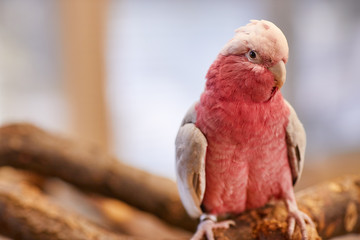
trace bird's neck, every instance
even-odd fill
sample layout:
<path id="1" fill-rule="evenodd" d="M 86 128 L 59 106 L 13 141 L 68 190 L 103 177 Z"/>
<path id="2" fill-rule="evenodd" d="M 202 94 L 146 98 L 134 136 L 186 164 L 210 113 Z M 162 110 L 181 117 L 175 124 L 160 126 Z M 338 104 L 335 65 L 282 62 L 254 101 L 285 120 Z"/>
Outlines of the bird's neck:
<path id="1" fill-rule="evenodd" d="M 211 66 L 206 76 L 207 80 L 205 90 L 206 93 L 222 101 L 227 101 L 244 102 L 249 103 L 254 102 L 258 103 L 267 101 L 273 97 L 272 92 L 274 84 L 274 76 L 268 69 L 263 66 L 257 64 L 255 65 L 247 60 L 245 56 L 240 56 L 234 55 L 224 56 L 220 54 Z"/>

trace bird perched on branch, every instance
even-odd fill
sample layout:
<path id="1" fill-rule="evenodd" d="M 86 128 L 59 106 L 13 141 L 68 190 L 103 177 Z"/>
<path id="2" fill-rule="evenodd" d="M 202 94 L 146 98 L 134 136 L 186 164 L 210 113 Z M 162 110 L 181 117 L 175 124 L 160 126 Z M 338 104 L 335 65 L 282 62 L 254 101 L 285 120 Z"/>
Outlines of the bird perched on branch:
<path id="1" fill-rule="evenodd" d="M 279 91 L 286 79 L 286 70 L 285 65 L 288 59 L 288 46 L 286 38 L 279 28 L 269 21 L 252 20 L 249 24 L 236 30 L 235 36 L 223 48 L 206 75 L 206 85 L 199 101 L 192 106 L 184 117 L 176 138 L 176 159 L 177 181 L 181 199 L 189 215 L 193 217 L 200 217 L 200 224 L 192 239 L 197 240 L 206 235 L 209 240 L 214 239 L 212 229 L 217 228 L 226 228 L 235 223 L 231 220 L 217 222 L 217 217 L 240 213 L 246 210 L 263 206 L 271 199 L 284 199 L 288 212 L 288 234 L 292 236 L 296 223 L 300 228 L 303 240 L 308 239 L 305 223 L 314 224 L 309 217 L 298 209 L 294 194 L 293 186 L 299 178 L 303 168 L 306 140 L 305 131 L 294 110 Z"/>

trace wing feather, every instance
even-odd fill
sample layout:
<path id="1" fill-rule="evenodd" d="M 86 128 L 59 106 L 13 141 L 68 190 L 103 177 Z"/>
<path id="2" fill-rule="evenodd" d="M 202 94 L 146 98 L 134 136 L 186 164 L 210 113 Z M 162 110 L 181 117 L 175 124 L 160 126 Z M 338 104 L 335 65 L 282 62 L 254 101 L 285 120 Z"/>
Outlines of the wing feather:
<path id="1" fill-rule="evenodd" d="M 298 118 L 296 113 L 292 106 L 286 101 L 285 101 L 290 111 L 289 120 L 288 124 L 286 128 L 286 138 L 288 154 L 289 164 L 291 169 L 293 184 L 295 184 L 299 179 L 301 175 L 303 169 L 306 144 L 306 134 L 304 128 L 302 124 Z"/>
<path id="2" fill-rule="evenodd" d="M 177 183 L 181 199 L 185 208 L 190 216 L 195 218 L 200 216 L 202 214 L 201 205 L 204 196 L 205 188 L 205 158 L 207 146 L 207 141 L 204 135 L 195 125 L 196 118 L 195 103 L 187 113 L 178 132 L 175 143 L 176 149 L 176 163 Z"/>

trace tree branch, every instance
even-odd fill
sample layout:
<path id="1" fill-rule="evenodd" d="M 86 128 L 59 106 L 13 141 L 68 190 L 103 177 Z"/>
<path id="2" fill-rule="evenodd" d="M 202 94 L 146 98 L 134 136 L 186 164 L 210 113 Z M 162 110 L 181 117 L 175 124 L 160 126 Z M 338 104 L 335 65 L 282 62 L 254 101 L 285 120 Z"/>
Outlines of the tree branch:
<path id="1" fill-rule="evenodd" d="M 32 125 L 26 124 L 13 124 L 0 128 L 0 166 L 9 166 L 29 170 L 47 176 L 52 176 L 57 177 L 74 185 L 81 189 L 101 194 L 107 196 L 119 199 L 142 210 L 149 212 L 161 218 L 171 224 L 182 227 L 185 229 L 192 230 L 196 227 L 196 221 L 189 218 L 184 209 L 178 196 L 177 189 L 174 182 L 166 178 L 155 176 L 122 163 L 107 154 L 100 148 L 96 146 L 87 145 L 67 140 L 48 133 Z"/>
<path id="2" fill-rule="evenodd" d="M 360 176 L 348 176 L 314 186 L 297 193 L 296 196 L 299 208 L 310 216 L 316 224 L 316 230 L 308 226 L 308 231 L 310 234 L 310 239 L 320 239 L 317 233 L 317 231 L 322 239 L 328 239 L 350 233 L 360 233 Z M 284 204 L 280 201 L 276 201 L 262 208 L 245 212 L 239 216 L 233 217 L 236 222 L 236 226 L 227 230 L 219 229 L 214 232 L 218 240 L 233 239 L 231 240 L 264 239 L 288 239 L 287 234 L 287 218 L 288 214 Z M 301 239 L 300 231 L 297 227 L 292 239 Z"/>
<path id="3" fill-rule="evenodd" d="M 82 189 L 117 198 L 141 209 L 152 213 L 175 225 L 192 230 L 196 225 L 195 221 L 190 221 L 183 208 L 177 192 L 175 183 L 167 179 L 155 176 L 125 165 L 116 161 L 95 147 L 82 145 L 52 135 L 30 125 L 11 125 L 0 129 L 0 166 L 8 165 L 29 170 L 46 175 L 58 177 Z M 306 190 L 296 194 L 299 207 L 313 219 L 317 227 L 317 231 L 309 227 L 310 239 L 319 239 L 317 232 L 324 240 L 349 233 L 360 233 L 359 211 L 360 207 L 360 176 L 353 176 L 339 179 L 316 186 L 311 187 Z M 214 232 L 218 240 L 231 239 L 287 239 L 287 211 L 281 200 L 255 210 L 248 211 L 232 218 L 236 220 L 236 226 L 227 230 L 219 229 Z M 293 239 L 300 239 L 300 233 L 297 227 Z"/>
<path id="4" fill-rule="evenodd" d="M 153 215 L 139 210 L 120 201 L 93 194 L 85 194 L 74 187 L 60 180 L 53 178 L 45 178 L 33 173 L 27 171 L 17 170 L 10 167 L 0 167 L 0 185 L 5 182 L 5 184 L 14 186 L 23 185 L 28 188 L 37 189 L 41 191 L 41 199 L 46 197 L 47 201 L 79 216 L 80 218 L 87 219 L 101 228 L 117 234 L 136 237 L 139 239 L 190 239 L 191 233 L 179 228 L 175 228 L 165 223 Z M 18 209 L 20 215 L 28 215 L 21 210 L 28 211 L 26 208 Z M 5 222 L 9 221 L 8 217 L 0 215 L 0 218 L 3 217 Z M 38 208 L 38 205 L 31 205 L 31 208 Z M 39 227 L 31 230 L 34 231 L 39 231 Z M 66 219 L 60 219 L 61 222 L 65 222 Z M 2 232 L 0 227 L 0 235 Z M 33 226 L 29 226 L 31 229 Z"/>
<path id="5" fill-rule="evenodd" d="M 0 184 L 0 232 L 8 237 L 16 239 L 41 240 L 62 240 L 73 239 L 96 240 L 107 239 L 105 240 L 137 239 L 132 237 L 121 235 L 116 235 L 101 228 L 95 225 L 83 218 L 60 208 L 48 201 L 47 197 L 40 193 L 37 189 L 26 184 L 15 184 L 1 177 Z"/>

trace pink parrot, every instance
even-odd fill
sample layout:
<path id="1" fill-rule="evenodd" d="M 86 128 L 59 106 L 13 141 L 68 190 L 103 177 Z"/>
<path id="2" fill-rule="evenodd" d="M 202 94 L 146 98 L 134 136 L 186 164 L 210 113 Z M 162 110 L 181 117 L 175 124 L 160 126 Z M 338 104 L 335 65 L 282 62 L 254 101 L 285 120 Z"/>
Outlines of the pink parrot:
<path id="1" fill-rule="evenodd" d="M 300 227 L 303 240 L 307 240 L 306 222 L 313 225 L 312 219 L 298 209 L 294 194 L 293 186 L 299 178 L 303 168 L 306 140 L 305 131 L 294 110 L 284 98 L 279 90 L 285 82 L 286 74 L 285 64 L 288 59 L 288 46 L 287 41 L 281 30 L 272 23 L 264 20 L 253 20 L 248 24 L 236 30 L 235 36 L 224 47 L 208 71 L 206 86 L 199 101 L 190 108 L 183 120 L 176 139 L 176 163 L 178 187 L 181 199 L 189 215 L 193 217 L 200 217 L 200 224 L 192 239 L 197 240 L 206 235 L 209 240 L 214 240 L 212 228 L 226 228 L 235 223 L 231 220 L 217 222 L 217 217 L 240 213 L 246 210 L 263 206 L 271 199 L 284 199 L 288 212 L 288 234 L 292 236 L 296 222 Z"/>

